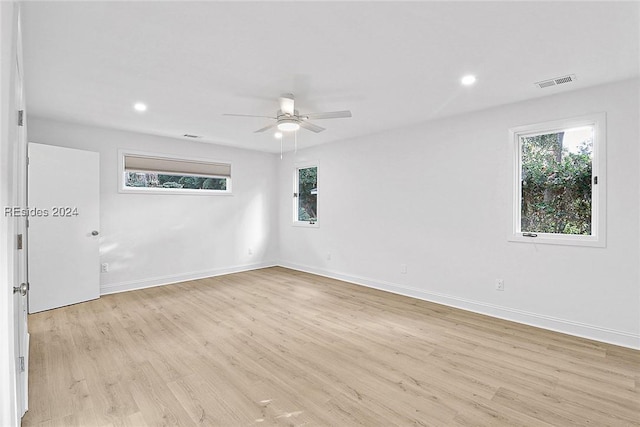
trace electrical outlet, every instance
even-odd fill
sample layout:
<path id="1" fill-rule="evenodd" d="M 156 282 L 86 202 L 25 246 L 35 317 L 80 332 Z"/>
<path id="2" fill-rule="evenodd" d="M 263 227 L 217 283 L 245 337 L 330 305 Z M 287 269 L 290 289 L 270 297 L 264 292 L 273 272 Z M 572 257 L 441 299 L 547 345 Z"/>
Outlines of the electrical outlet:
<path id="1" fill-rule="evenodd" d="M 504 291 L 504 280 L 502 279 L 496 279 L 495 288 L 496 290 L 500 291 Z"/>
<path id="2" fill-rule="evenodd" d="M 400 273 L 402 274 L 406 274 L 407 272 L 407 265 L 405 264 L 401 264 L 400 267 Z"/>
<path id="3" fill-rule="evenodd" d="M 331 259 L 331 253 L 327 253 L 326 258 L 327 261 L 330 261 Z"/>
<path id="4" fill-rule="evenodd" d="M 102 263 L 101 266 L 101 272 L 103 273 L 107 273 L 109 270 L 109 264 L 107 263 Z"/>
<path id="5" fill-rule="evenodd" d="M 252 248 L 248 248 L 248 255 L 252 255 L 253 253 Z"/>

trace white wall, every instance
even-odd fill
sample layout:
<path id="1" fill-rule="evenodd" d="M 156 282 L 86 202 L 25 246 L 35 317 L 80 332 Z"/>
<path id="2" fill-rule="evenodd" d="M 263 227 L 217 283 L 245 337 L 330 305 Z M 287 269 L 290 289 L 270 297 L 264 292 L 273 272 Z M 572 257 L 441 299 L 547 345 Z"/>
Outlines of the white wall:
<path id="1" fill-rule="evenodd" d="M 110 272 L 101 274 L 101 292 L 106 293 L 174 282 L 273 265 L 277 257 L 276 187 L 272 184 L 276 179 L 276 155 L 178 139 L 167 138 L 60 122 L 30 116 L 28 141 L 100 152 L 101 263 L 108 263 Z M 127 194 L 118 192 L 118 149 L 130 149 L 179 156 L 228 161 L 232 162 L 232 179 L 233 195 L 183 195 Z"/>
<path id="2" fill-rule="evenodd" d="M 426 123 L 421 125 L 288 153 L 281 165 L 279 176 L 279 224 L 281 265 L 296 268 L 517 321 L 640 349 L 639 222 L 639 181 L 638 80 L 634 80 L 562 94 Z M 507 242 L 507 230 L 511 223 L 510 196 L 509 127 L 565 118 L 601 111 L 607 112 L 608 146 L 608 167 L 607 248 L 594 248 Z M 319 160 L 319 229 L 292 227 L 291 196 L 294 163 Z M 505 292 L 495 291 L 495 279 L 505 279 Z M 407 264 L 407 274 L 400 274 L 400 264 Z"/>

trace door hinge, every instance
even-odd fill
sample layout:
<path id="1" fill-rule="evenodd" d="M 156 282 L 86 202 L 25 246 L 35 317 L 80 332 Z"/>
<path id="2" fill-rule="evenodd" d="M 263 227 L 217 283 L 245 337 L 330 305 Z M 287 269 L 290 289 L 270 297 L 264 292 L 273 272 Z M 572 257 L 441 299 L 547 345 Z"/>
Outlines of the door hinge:
<path id="1" fill-rule="evenodd" d="M 23 249 L 23 236 L 22 234 L 18 234 L 17 237 L 17 250 L 19 250 Z"/>
<path id="2" fill-rule="evenodd" d="M 24 372 L 25 370 L 25 361 L 24 356 L 20 356 L 19 358 L 19 362 L 20 372 Z"/>
<path id="3" fill-rule="evenodd" d="M 598 178 L 596 175 L 594 178 L 594 185 L 597 185 L 598 183 Z"/>
<path id="4" fill-rule="evenodd" d="M 18 126 L 23 126 L 24 124 L 24 110 L 18 110 Z"/>

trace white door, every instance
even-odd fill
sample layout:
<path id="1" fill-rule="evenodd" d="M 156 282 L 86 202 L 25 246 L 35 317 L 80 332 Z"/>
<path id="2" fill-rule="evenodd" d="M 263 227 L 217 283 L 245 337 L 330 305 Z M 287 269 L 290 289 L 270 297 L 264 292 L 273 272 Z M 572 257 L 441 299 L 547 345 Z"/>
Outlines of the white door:
<path id="1" fill-rule="evenodd" d="M 48 145 L 29 143 L 28 192 L 28 205 L 31 211 L 29 218 L 29 312 L 32 313 L 99 298 L 99 153 Z"/>

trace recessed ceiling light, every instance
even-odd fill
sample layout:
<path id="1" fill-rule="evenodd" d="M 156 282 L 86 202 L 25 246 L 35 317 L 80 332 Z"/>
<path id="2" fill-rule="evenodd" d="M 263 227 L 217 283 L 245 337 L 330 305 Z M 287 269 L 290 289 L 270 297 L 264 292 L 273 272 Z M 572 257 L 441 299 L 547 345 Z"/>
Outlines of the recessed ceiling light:
<path id="1" fill-rule="evenodd" d="M 147 110 L 147 105 L 141 102 L 138 102 L 133 105 L 134 109 L 139 112 L 143 112 Z"/>
<path id="2" fill-rule="evenodd" d="M 466 86 L 469 86 L 475 83 L 476 81 L 476 77 L 473 75 L 466 75 L 461 79 L 461 83 Z"/>
<path id="3" fill-rule="evenodd" d="M 276 132 L 275 131 L 274 136 L 276 139 L 281 139 L 283 136 L 282 132 Z"/>

